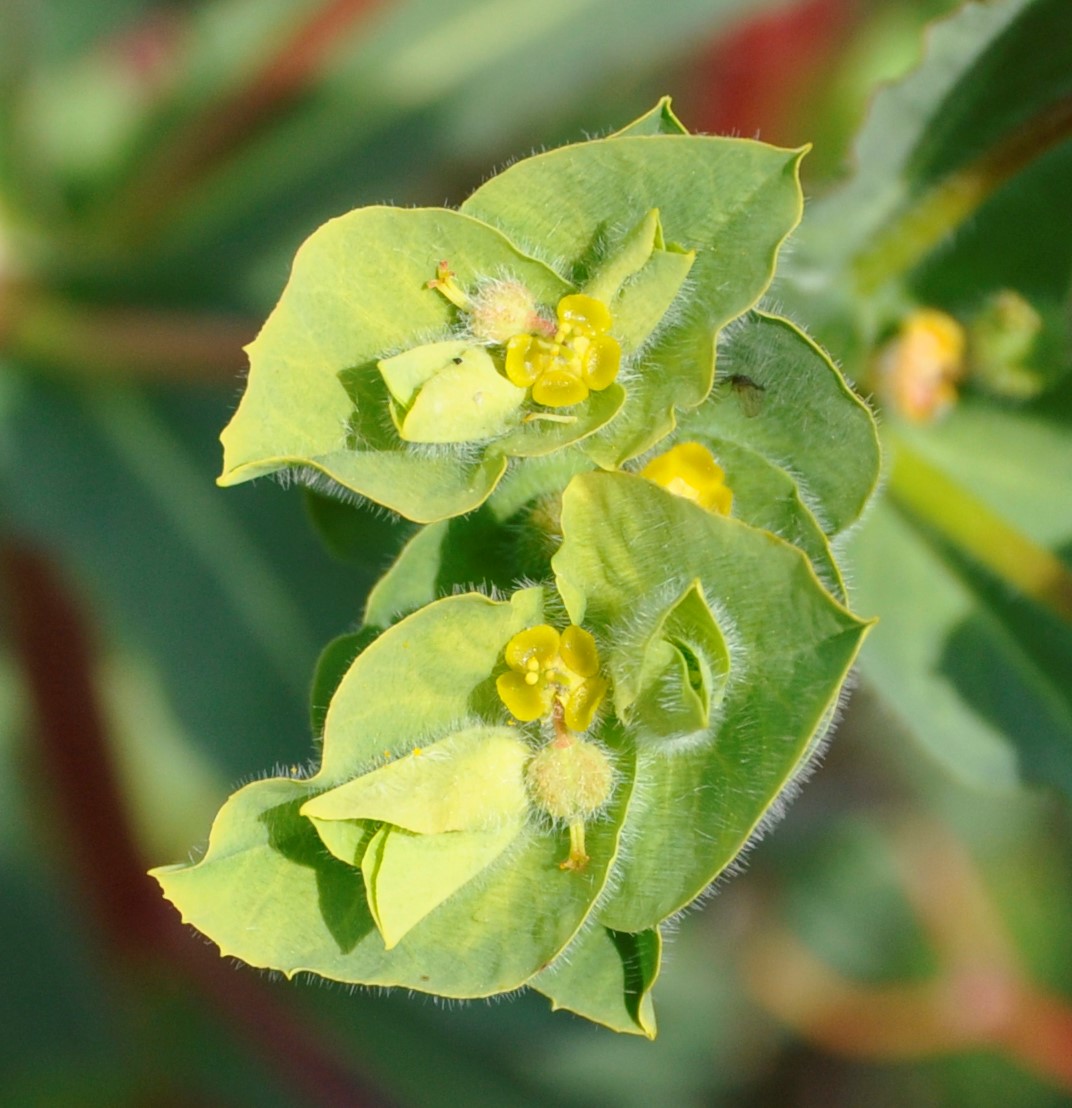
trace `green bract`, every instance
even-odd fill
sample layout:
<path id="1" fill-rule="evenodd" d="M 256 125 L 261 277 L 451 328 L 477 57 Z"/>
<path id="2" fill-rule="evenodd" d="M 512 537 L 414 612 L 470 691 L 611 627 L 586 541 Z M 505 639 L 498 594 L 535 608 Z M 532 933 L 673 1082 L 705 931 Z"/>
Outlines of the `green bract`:
<path id="1" fill-rule="evenodd" d="M 563 1007 L 619 1030 L 655 1035 L 651 990 L 658 973 L 662 923 L 698 897 L 738 856 L 820 744 L 868 624 L 850 611 L 834 552 L 838 538 L 858 519 L 877 481 L 879 456 L 872 417 L 823 352 L 790 323 L 755 307 L 772 277 L 776 251 L 801 214 L 796 152 L 742 140 L 686 136 L 664 104 L 622 133 L 522 160 L 480 188 L 459 211 L 367 208 L 328 223 L 302 247 L 282 299 L 251 348 L 248 392 L 226 433 L 223 484 L 294 466 L 423 522 L 369 598 L 362 629 L 327 648 L 314 687 L 324 755 L 315 776 L 266 779 L 244 787 L 224 805 L 200 862 L 155 870 L 168 898 L 226 953 L 267 969 L 480 998 L 529 985 Z M 688 480 L 712 482 L 701 497 Z"/>
<path id="2" fill-rule="evenodd" d="M 300 250 L 281 300 L 249 350 L 250 374 L 244 400 L 224 434 L 223 485 L 290 468 L 381 503 L 420 523 L 466 513 L 483 502 L 501 479 L 510 458 L 544 455 L 583 440 L 591 457 L 603 466 L 640 452 L 672 427 L 674 410 L 697 405 L 711 389 L 718 329 L 758 301 L 772 278 L 777 250 L 799 219 L 802 205 L 796 170 L 801 154 L 735 138 L 627 134 L 563 148 L 516 164 L 478 189 L 461 210 L 366 208 L 333 220 L 315 232 Z M 625 363 L 620 380 L 568 409 L 545 412 L 489 375 L 486 356 L 501 363 L 505 334 L 494 343 L 455 298 L 479 308 L 495 298 L 497 286 L 526 291 L 546 322 L 563 296 L 584 291 L 608 305 Z M 431 287 L 445 262 L 454 294 Z"/>

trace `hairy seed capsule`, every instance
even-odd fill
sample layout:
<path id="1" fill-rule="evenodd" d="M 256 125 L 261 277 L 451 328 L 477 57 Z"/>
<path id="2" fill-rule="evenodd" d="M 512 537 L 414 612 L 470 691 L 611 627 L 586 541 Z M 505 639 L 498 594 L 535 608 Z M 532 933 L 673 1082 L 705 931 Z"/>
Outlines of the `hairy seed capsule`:
<path id="1" fill-rule="evenodd" d="M 571 822 L 591 815 L 604 805 L 612 794 L 614 773 L 610 759 L 601 747 L 593 743 L 571 737 L 553 739 L 533 757 L 526 770 L 526 780 L 530 794 L 537 805 L 555 819 Z"/>
<path id="2" fill-rule="evenodd" d="M 483 289 L 472 302 L 471 330 L 477 338 L 493 343 L 505 344 L 513 337 L 532 330 L 538 321 L 537 307 L 531 292 L 517 280 L 495 281 Z"/>

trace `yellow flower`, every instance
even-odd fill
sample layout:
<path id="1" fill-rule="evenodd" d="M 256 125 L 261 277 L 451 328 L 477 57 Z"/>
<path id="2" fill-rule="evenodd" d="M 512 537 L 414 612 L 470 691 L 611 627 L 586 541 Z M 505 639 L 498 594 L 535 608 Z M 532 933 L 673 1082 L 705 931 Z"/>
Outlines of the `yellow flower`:
<path id="1" fill-rule="evenodd" d="M 600 663 L 594 639 L 587 631 L 572 624 L 561 633 L 545 624 L 526 629 L 514 636 L 506 646 L 505 657 L 510 670 L 499 676 L 496 683 L 498 694 L 510 712 L 520 721 L 529 722 L 553 713 L 560 714 L 566 728 L 572 731 L 583 731 L 588 728 L 606 692 L 608 682 L 599 675 Z"/>
<path id="2" fill-rule="evenodd" d="M 505 372 L 508 379 L 518 387 L 531 388 L 533 401 L 547 407 L 567 407 L 583 401 L 591 391 L 602 391 L 614 381 L 620 368 L 621 350 L 618 341 L 608 334 L 612 323 L 610 311 L 603 302 L 583 294 L 571 294 L 561 299 L 557 307 L 558 326 L 552 338 L 527 333 L 514 335 L 506 344 Z"/>
<path id="3" fill-rule="evenodd" d="M 674 494 L 694 501 L 707 510 L 729 516 L 734 494 L 725 483 L 725 474 L 708 449 L 696 442 L 683 442 L 651 460 L 640 472 L 641 476 L 658 484 Z"/>
<path id="4" fill-rule="evenodd" d="M 902 324 L 899 334 L 882 348 L 877 358 L 878 392 L 901 415 L 914 422 L 929 422 L 941 416 L 957 401 L 956 383 L 964 375 L 965 331 L 954 318 L 939 310 L 923 308 L 909 313 Z"/>

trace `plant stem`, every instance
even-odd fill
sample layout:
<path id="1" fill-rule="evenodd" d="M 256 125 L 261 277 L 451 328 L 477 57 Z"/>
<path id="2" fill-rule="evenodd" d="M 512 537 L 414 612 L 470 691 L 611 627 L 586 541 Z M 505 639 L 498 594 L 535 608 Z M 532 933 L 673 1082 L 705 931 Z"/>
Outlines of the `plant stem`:
<path id="1" fill-rule="evenodd" d="M 0 581 L 6 588 L 9 634 L 24 675 L 37 732 L 38 750 L 50 795 L 51 817 L 61 836 L 62 852 L 77 891 L 99 935 L 120 970 L 130 977 L 139 969 L 164 969 L 168 980 L 197 994 L 199 1006 L 215 1015 L 222 1027 L 238 1032 L 299 1096 L 302 1103 L 358 1106 L 383 1104 L 322 1041 L 324 1031 L 295 1018 L 260 982 L 239 976 L 212 950 L 192 936 L 161 898 L 140 857 L 111 752 L 104 712 L 95 683 L 94 647 L 78 606 L 47 559 L 8 540 L 0 549 Z"/>
<path id="2" fill-rule="evenodd" d="M 37 287 L 0 282 L 0 352 L 51 371 L 99 380 L 154 379 L 185 384 L 235 382 L 246 363 L 241 349 L 255 335 L 255 325 L 242 318 L 127 307 L 116 308 L 74 303 Z"/>
<path id="3" fill-rule="evenodd" d="M 318 77 L 331 56 L 343 44 L 352 24 L 377 4 L 379 0 L 325 0 L 287 34 L 282 44 L 255 69 L 245 82 L 219 100 L 210 103 L 192 117 L 162 150 L 148 160 L 142 169 L 110 204 L 115 221 L 137 238 L 155 226 L 189 188 L 286 110 Z"/>
<path id="4" fill-rule="evenodd" d="M 966 553 L 976 562 L 1026 596 L 1049 609 L 1065 621 L 1072 623 L 1072 572 L 1058 557 L 1023 534 L 962 486 L 917 454 L 902 441 L 894 438 L 894 461 L 888 489 L 894 502 L 931 528 L 942 538 Z"/>
<path id="5" fill-rule="evenodd" d="M 931 188 L 910 200 L 909 204 L 856 260 L 855 267 L 859 291 L 866 295 L 908 272 L 947 235 L 966 220 L 999 187 L 1035 160 L 1072 134 L 1072 95 L 1055 102 L 1018 128 L 1001 143 L 973 163 L 956 170 Z"/>
<path id="6" fill-rule="evenodd" d="M 1027 990 L 1022 993 L 1015 1018 L 1011 1019 L 999 1039 L 999 1043 L 1007 1054 L 1039 1075 L 1068 1090 L 1072 1090 L 1072 1009 L 1062 999 L 1039 992 Z"/>
<path id="7" fill-rule="evenodd" d="M 995 1050 L 1063 1089 L 1072 1091 L 1072 1008 L 1065 999 L 1037 991 L 1025 978 L 1017 953 L 969 855 L 941 823 L 915 818 L 897 830 L 894 839 L 904 889 L 940 963 L 938 972 L 929 981 L 867 985 L 848 979 L 818 957 L 784 925 L 771 922 L 752 932 L 741 962 L 748 986 L 759 1003 L 807 1039 L 834 1053 L 869 1059 L 909 1060 L 983 1049 Z"/>

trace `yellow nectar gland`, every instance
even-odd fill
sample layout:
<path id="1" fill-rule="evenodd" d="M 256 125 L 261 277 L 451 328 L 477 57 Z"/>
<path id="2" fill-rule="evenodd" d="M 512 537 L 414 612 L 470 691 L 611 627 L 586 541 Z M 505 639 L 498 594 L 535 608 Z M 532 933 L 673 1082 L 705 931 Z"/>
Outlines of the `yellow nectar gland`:
<path id="1" fill-rule="evenodd" d="M 698 442 L 683 442 L 654 458 L 639 472 L 641 476 L 665 488 L 673 494 L 693 501 L 708 510 L 723 515 L 730 515 L 734 493 L 725 483 L 725 474 L 708 449 Z"/>
<path id="2" fill-rule="evenodd" d="M 583 294 L 570 294 L 560 300 L 557 307 L 557 328 L 553 335 L 517 334 L 506 343 L 505 369 L 507 378 L 518 387 L 531 388 L 533 401 L 547 407 L 567 407 L 584 401 L 590 392 L 606 389 L 617 377 L 621 361 L 621 345 L 608 333 L 612 324 L 611 312 L 603 302 Z"/>
<path id="3" fill-rule="evenodd" d="M 883 347 L 877 359 L 877 392 L 901 415 L 914 422 L 930 422 L 944 414 L 957 400 L 956 383 L 964 376 L 965 333 L 960 324 L 946 313 L 932 309 L 919 309 L 906 316 L 898 335 Z"/>
<path id="4" fill-rule="evenodd" d="M 512 715 L 522 722 L 532 722 L 557 710 L 566 728 L 571 731 L 583 731 L 588 728 L 607 690 L 607 681 L 599 673 L 600 663 L 594 638 L 582 628 L 572 625 L 561 632 L 545 624 L 529 628 L 515 635 L 506 646 L 505 658 L 510 670 L 497 678 L 496 685 L 499 696 Z"/>

